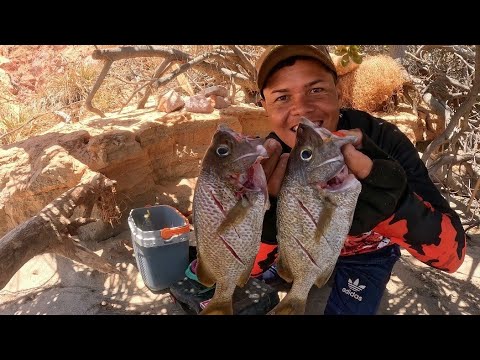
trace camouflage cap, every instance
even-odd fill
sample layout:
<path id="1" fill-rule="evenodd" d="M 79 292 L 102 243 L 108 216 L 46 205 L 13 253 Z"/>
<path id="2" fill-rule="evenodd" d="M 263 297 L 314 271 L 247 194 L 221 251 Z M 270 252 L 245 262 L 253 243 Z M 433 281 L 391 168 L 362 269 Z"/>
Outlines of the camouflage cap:
<path id="1" fill-rule="evenodd" d="M 278 63 L 292 56 L 306 56 L 314 58 L 318 60 L 336 75 L 337 75 L 335 66 L 325 45 L 271 45 L 265 50 L 256 63 L 257 77 L 257 85 L 260 92 L 263 88 L 270 72 Z"/>

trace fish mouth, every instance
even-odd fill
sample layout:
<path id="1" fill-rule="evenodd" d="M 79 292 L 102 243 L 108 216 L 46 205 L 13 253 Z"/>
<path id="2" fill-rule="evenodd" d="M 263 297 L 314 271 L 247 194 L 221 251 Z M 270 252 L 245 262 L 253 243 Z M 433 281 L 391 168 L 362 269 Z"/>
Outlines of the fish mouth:
<path id="1" fill-rule="evenodd" d="M 323 182 L 318 184 L 321 189 L 326 190 L 330 192 L 336 192 L 343 191 L 354 185 L 356 179 L 354 175 L 349 172 L 348 168 L 345 164 L 337 174 L 330 179 L 326 182 Z"/>
<path id="2" fill-rule="evenodd" d="M 241 185 L 242 188 L 253 191 L 258 191 L 262 189 L 262 184 L 259 184 L 256 180 L 256 173 L 258 173 L 259 169 L 258 167 L 262 159 L 266 158 L 268 157 L 258 156 L 254 163 L 250 166 L 246 172 L 241 174 L 237 177 L 235 177 L 236 182 Z"/>
<path id="3" fill-rule="evenodd" d="M 268 158 L 268 154 L 264 146 L 262 145 L 257 145 L 254 152 L 248 153 L 241 156 L 233 160 L 232 162 L 236 162 L 242 160 L 251 158 L 256 157 L 256 159 L 252 165 L 250 166 L 252 166 L 260 162 L 264 159 Z"/>
<path id="4" fill-rule="evenodd" d="M 314 123 L 316 127 L 322 127 L 324 122 L 323 120 L 320 120 L 316 121 L 312 121 L 312 123 Z M 290 128 L 290 132 L 291 131 L 295 133 L 296 133 L 299 126 L 300 122 Z"/>

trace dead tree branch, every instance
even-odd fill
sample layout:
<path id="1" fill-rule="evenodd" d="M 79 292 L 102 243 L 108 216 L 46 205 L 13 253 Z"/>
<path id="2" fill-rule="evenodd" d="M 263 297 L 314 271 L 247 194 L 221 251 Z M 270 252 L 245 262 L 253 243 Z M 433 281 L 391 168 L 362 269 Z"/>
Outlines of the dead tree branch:
<path id="1" fill-rule="evenodd" d="M 183 64 L 176 70 L 171 73 L 167 76 L 160 79 L 157 79 L 154 84 L 154 87 L 157 88 L 171 81 L 184 72 L 202 62 L 206 59 L 213 56 L 215 54 L 211 53 L 207 53 L 199 56 Z"/>
<path id="2" fill-rule="evenodd" d="M 250 76 L 253 80 L 256 75 L 256 70 L 254 66 L 247 58 L 243 52 L 238 46 L 234 45 L 230 45 L 230 47 L 240 60 L 241 63 L 244 68 Z"/>
<path id="3" fill-rule="evenodd" d="M 155 71 L 153 78 L 155 78 L 153 80 L 148 82 L 147 85 L 150 85 L 163 74 L 166 70 L 171 64 L 172 62 L 172 58 L 171 58 L 166 57 L 162 62 Z M 149 86 L 149 88 L 148 86 L 144 95 L 140 101 L 137 106 L 137 109 L 143 109 L 153 89 Z M 127 104 L 128 104 L 131 99 L 136 92 L 137 91 L 135 91 L 127 102 Z M 121 108 L 123 109 L 123 108 L 125 105 Z"/>
<path id="4" fill-rule="evenodd" d="M 475 74 L 472 86 L 465 100 L 449 120 L 450 113 L 448 113 L 448 117 L 444 118 L 449 122 L 443 133 L 430 143 L 422 156 L 422 160 L 426 163 L 427 161 L 435 150 L 444 143 L 448 141 L 458 124 L 458 122 L 462 117 L 467 115 L 467 110 L 469 113 L 476 101 L 480 90 L 480 45 L 475 45 Z"/>
<path id="5" fill-rule="evenodd" d="M 100 174 L 95 174 L 84 178 L 83 182 L 66 192 L 42 209 L 39 213 L 13 229 L 0 239 L 0 289 L 4 288 L 16 272 L 28 261 L 33 257 L 40 254 L 52 252 L 79 262 L 104 273 L 120 273 L 114 266 L 90 250 L 82 246 L 72 237 L 80 226 L 97 220 L 83 217 L 69 220 L 77 206 L 84 206 L 87 210 L 94 205 L 98 200 L 100 193 L 114 191 L 115 182 Z"/>
<path id="6" fill-rule="evenodd" d="M 434 49 L 442 49 L 450 52 L 459 54 L 461 56 L 466 59 L 474 61 L 476 57 L 476 54 L 468 48 L 464 46 L 454 45 L 453 46 L 447 45 L 424 45 L 421 50 L 426 51 L 430 51 Z"/>
<path id="7" fill-rule="evenodd" d="M 459 88 L 463 90 L 468 91 L 470 90 L 470 87 L 466 85 L 461 83 L 457 80 L 451 77 L 447 76 L 446 77 L 450 84 Z"/>
<path id="8" fill-rule="evenodd" d="M 248 60 L 244 57 L 247 62 L 243 65 L 250 76 L 246 76 L 239 72 L 204 61 L 213 57 L 222 56 L 220 51 L 215 50 L 194 59 L 188 54 L 179 50 L 158 46 L 129 46 L 115 49 L 94 50 L 92 54 L 93 59 L 105 61 L 104 66 L 86 101 L 86 108 L 102 117 L 106 116 L 92 105 L 92 99 L 100 86 L 114 61 L 139 57 L 163 57 L 164 61 L 157 69 L 152 80 L 134 91 L 131 97 L 128 99 L 127 104 L 130 102 L 134 95 L 144 88 L 152 84 L 157 87 L 166 83 L 172 80 L 177 76 L 190 68 L 194 68 L 218 79 L 223 80 L 235 81 L 239 85 L 251 91 L 255 90 L 255 83 L 247 64 Z M 162 79 L 158 79 L 173 61 L 177 62 L 182 64 L 179 69 L 175 70 L 172 75 Z M 151 93 L 150 86 L 139 103 L 137 108 L 143 108 Z M 242 56 L 233 51 L 232 55 Z"/>
<path id="9" fill-rule="evenodd" d="M 460 163 L 472 160 L 472 159 L 477 158 L 477 156 L 472 155 L 470 154 L 460 155 L 448 154 L 444 154 L 446 155 L 442 156 L 433 162 L 428 168 L 429 172 L 434 173 L 441 167 L 445 165 L 451 165 Z M 480 155 L 478 155 L 478 161 L 479 159 L 480 161 Z"/>
<path id="10" fill-rule="evenodd" d="M 111 66 L 114 60 L 106 59 L 102 70 L 95 83 L 86 100 L 85 101 L 85 105 L 87 109 L 88 110 L 95 113 L 101 117 L 105 117 L 104 113 L 100 110 L 94 107 L 93 108 L 92 101 L 94 96 L 100 87 Z M 96 50 L 93 52 L 98 51 L 103 51 L 101 50 Z"/>

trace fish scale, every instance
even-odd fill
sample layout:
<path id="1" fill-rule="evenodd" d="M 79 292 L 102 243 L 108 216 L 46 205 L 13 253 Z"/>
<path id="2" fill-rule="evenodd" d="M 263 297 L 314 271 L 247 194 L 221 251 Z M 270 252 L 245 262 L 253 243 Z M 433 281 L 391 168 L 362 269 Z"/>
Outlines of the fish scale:
<path id="1" fill-rule="evenodd" d="M 200 204 L 202 211 L 197 213 L 195 223 L 197 228 L 203 229 L 203 233 L 208 234 L 212 237 L 209 241 L 205 242 L 205 248 L 214 253 L 218 257 L 230 257 L 235 259 L 229 250 L 224 246 L 216 232 L 221 223 L 226 218 L 221 209 L 217 206 L 211 194 L 219 199 L 226 213 L 233 208 L 237 202 L 232 191 L 226 188 L 215 188 L 215 182 L 207 182 L 204 186 L 201 179 L 198 187 L 197 204 Z M 224 238 L 231 239 L 234 244 L 234 250 L 241 259 L 248 259 L 252 252 L 251 247 L 257 245 L 254 232 L 258 230 L 259 223 L 257 219 L 261 213 L 254 206 L 252 210 L 248 213 L 245 219 L 240 225 L 226 231 L 223 235 Z M 211 266 L 217 267 L 219 271 L 223 271 L 222 263 L 213 263 Z M 237 265 L 233 260 L 232 263 L 228 263 L 229 267 L 235 268 Z M 263 202 L 263 199 L 258 200 Z"/>

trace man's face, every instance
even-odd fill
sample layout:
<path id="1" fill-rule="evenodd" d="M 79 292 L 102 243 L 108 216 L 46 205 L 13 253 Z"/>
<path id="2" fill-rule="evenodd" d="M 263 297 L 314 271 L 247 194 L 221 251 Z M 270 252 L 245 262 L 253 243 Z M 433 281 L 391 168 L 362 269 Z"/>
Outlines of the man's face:
<path id="1" fill-rule="evenodd" d="M 340 91 L 334 80 L 333 75 L 314 59 L 297 60 L 292 66 L 284 67 L 274 73 L 269 79 L 263 91 L 264 97 L 262 104 L 268 115 L 271 128 L 288 146 L 293 147 L 295 143 L 297 125 L 299 124 L 300 118 L 304 116 L 313 122 L 332 131 L 336 131 L 339 118 L 340 100 Z"/>

